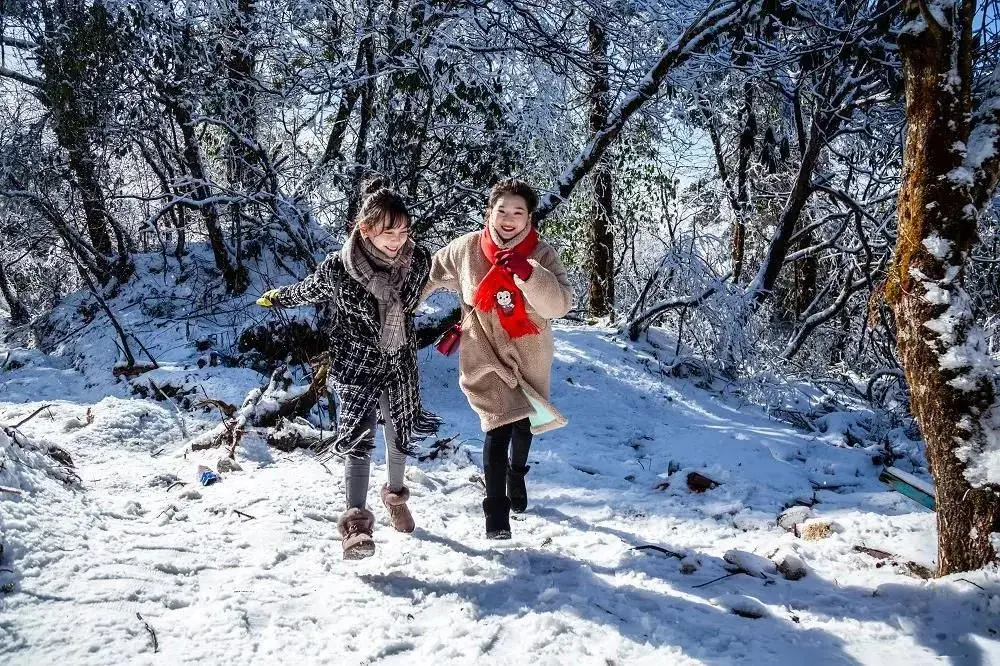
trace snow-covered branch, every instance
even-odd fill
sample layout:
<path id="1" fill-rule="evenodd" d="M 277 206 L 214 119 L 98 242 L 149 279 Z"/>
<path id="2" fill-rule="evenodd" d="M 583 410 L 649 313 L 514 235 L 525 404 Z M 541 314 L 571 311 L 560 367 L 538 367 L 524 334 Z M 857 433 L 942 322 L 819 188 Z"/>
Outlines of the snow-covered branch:
<path id="1" fill-rule="evenodd" d="M 5 35 L 0 35 L 0 44 L 27 51 L 34 51 L 39 47 L 35 43 L 30 41 Z"/>
<path id="2" fill-rule="evenodd" d="M 970 187 L 971 204 L 975 207 L 974 214 L 978 217 L 992 198 L 1000 179 L 1000 65 L 988 79 L 986 93 L 978 108 L 973 111 L 973 125 L 970 132 L 962 167 L 949 174 L 952 180 Z"/>
<path id="3" fill-rule="evenodd" d="M 642 79 L 640 85 L 629 94 L 620 105 L 608 114 L 606 124 L 591 136 L 577 157 L 558 177 L 555 188 L 543 196 L 535 213 L 536 223 L 545 219 L 561 202 L 565 200 L 584 176 L 594 167 L 634 114 L 658 93 L 668 74 L 695 54 L 703 50 L 747 16 L 757 9 L 758 2 L 716 2 L 686 29 L 683 34 L 673 41 Z"/>
<path id="4" fill-rule="evenodd" d="M 0 66 L 0 77 L 5 77 L 31 87 L 41 89 L 44 84 L 41 80 Z"/>

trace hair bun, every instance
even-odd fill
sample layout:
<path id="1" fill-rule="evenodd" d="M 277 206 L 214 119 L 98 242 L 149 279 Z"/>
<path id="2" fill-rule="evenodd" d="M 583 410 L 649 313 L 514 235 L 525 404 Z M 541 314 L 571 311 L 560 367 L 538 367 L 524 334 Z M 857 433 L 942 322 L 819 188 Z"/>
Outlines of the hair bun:
<path id="1" fill-rule="evenodd" d="M 371 179 L 364 184 L 363 191 L 363 195 L 371 195 L 386 187 L 386 185 L 383 179 L 377 177 Z"/>

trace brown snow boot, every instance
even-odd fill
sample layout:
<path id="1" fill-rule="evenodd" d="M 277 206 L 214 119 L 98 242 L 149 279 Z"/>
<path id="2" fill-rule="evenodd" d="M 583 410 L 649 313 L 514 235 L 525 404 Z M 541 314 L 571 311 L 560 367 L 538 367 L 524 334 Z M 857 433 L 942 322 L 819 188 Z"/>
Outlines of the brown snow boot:
<path id="1" fill-rule="evenodd" d="M 395 530 L 400 532 L 409 533 L 413 532 L 415 528 L 415 522 L 406 504 L 410 496 L 410 492 L 408 488 L 404 486 L 397 491 L 391 491 L 386 483 L 381 490 L 381 498 L 389 513 L 391 522 Z"/>
<path id="2" fill-rule="evenodd" d="M 342 540 L 344 559 L 349 560 L 356 560 L 366 558 L 374 554 L 375 544 L 372 538 L 372 533 L 374 525 L 374 514 L 367 509 L 354 507 L 349 509 L 342 514 L 338 522 L 338 526 Z"/>

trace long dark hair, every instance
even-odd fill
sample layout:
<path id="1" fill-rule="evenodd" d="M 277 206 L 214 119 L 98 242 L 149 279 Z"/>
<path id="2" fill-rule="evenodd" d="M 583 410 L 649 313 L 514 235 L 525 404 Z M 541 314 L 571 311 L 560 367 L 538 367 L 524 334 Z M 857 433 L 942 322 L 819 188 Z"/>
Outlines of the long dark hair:
<path id="1" fill-rule="evenodd" d="M 373 228 L 381 224 L 383 230 L 410 226 L 411 216 L 401 194 L 385 185 L 384 180 L 376 178 L 366 183 L 363 189 L 364 199 L 355 222 L 356 225 L 363 225 L 369 228 Z"/>

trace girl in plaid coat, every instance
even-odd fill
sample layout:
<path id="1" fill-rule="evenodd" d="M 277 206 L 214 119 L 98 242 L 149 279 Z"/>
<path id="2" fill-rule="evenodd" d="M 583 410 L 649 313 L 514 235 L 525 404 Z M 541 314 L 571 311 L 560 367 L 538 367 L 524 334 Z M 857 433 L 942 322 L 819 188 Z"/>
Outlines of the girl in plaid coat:
<path id="1" fill-rule="evenodd" d="M 401 196 L 376 180 L 365 189 L 366 196 L 354 228 L 341 250 L 327 257 L 310 276 L 296 284 L 266 291 L 258 301 L 261 306 L 293 307 L 331 301 L 337 310 L 331 336 L 332 375 L 340 403 L 338 432 L 335 440 L 317 454 L 322 458 L 344 455 L 347 509 L 338 522 L 345 559 L 359 559 L 373 555 L 375 546 L 372 536 L 375 515 L 365 507 L 377 421 L 384 423 L 388 477 L 380 492 L 395 530 L 412 533 L 415 523 L 406 504 L 410 493 L 404 483 L 405 460 L 414 442 L 435 432 L 440 420 L 421 408 L 417 370 L 414 312 L 429 275 L 430 254 L 409 236 L 410 216 Z"/>

